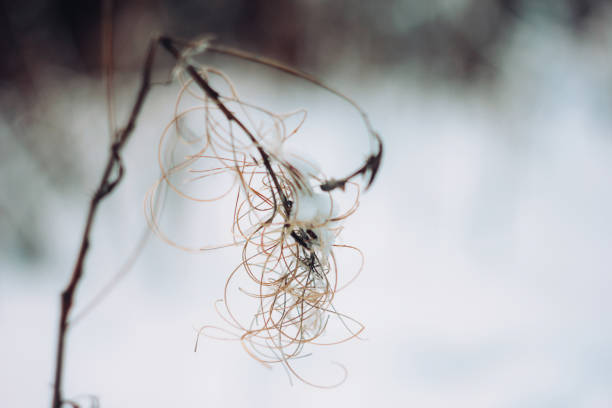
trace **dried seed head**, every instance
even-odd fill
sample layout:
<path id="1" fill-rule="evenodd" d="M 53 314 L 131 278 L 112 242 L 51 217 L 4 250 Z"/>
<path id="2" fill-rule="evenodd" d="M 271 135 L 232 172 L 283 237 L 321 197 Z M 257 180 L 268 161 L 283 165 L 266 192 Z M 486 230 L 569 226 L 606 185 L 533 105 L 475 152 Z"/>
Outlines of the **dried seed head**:
<path id="1" fill-rule="evenodd" d="M 198 334 L 216 338 L 215 332 L 222 332 L 225 339 L 239 340 L 250 355 L 264 364 L 281 363 L 298 378 L 308 383 L 292 368 L 292 361 L 302 355 L 305 346 L 309 344 L 325 344 L 325 332 L 333 320 L 348 331 L 344 338 L 328 343 L 338 343 L 358 336 L 364 325 L 336 311 L 332 303 L 337 292 L 347 285 L 339 286 L 338 267 L 334 251 L 343 248 L 354 250 L 361 256 L 361 252 L 355 248 L 335 243 L 342 222 L 356 210 L 359 198 L 359 186 L 350 180 L 357 175 L 370 173 L 368 187 L 376 175 L 382 155 L 382 144 L 377 134 L 378 152 L 370 156 L 363 166 L 345 179 L 320 182 L 325 178 L 315 162 L 290 153 L 285 149 L 285 141 L 298 133 L 307 115 L 303 109 L 286 114 L 279 114 L 242 100 L 230 79 L 220 71 L 210 67 L 196 67 L 190 59 L 196 53 L 210 46 L 205 38 L 182 52 L 181 64 L 187 64 L 191 69 L 177 73 L 182 85 L 177 101 L 174 119 L 166 129 L 160 143 L 160 166 L 163 176 L 148 198 L 152 202 L 160 186 L 166 185 L 185 198 L 202 202 L 212 202 L 229 194 L 235 194 L 232 244 L 242 248 L 242 260 L 228 277 L 219 313 L 228 327 L 204 326 Z M 205 198 L 191 196 L 175 179 L 187 173 L 195 184 L 224 177 L 231 181 L 223 194 Z M 238 293 L 254 300 L 254 307 L 246 318 L 232 305 L 236 293 L 232 289 L 238 281 L 240 288 Z M 354 193 L 354 203 L 342 213 L 335 202 L 331 191 L 339 188 L 345 191 L 349 185 Z M 195 153 L 179 160 L 168 159 L 178 142 L 195 148 Z M 367 118 L 354 102 L 311 78 L 304 78 L 348 100 L 363 115 L 367 128 L 371 131 Z M 175 245 L 182 247 L 165 237 L 158 225 L 154 211 L 149 212 L 150 223 L 156 232 Z M 290 129 L 286 119 L 298 116 L 298 126 Z M 200 126 L 193 130 L 188 123 L 195 116 Z M 213 79 L 220 84 L 215 91 L 208 84 Z M 177 140 L 169 141 L 171 131 Z"/>

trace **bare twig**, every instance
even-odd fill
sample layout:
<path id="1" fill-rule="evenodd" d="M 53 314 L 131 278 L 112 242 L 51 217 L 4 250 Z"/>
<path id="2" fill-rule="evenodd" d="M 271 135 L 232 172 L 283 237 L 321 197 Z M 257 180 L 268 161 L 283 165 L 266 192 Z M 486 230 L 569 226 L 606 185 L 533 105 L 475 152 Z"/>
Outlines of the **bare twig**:
<path id="1" fill-rule="evenodd" d="M 312 83 L 324 89 L 346 101 L 358 111 L 371 137 L 376 141 L 378 150 L 368 157 L 364 165 L 343 179 L 338 180 L 332 179 L 325 182 L 319 186 L 324 191 L 331 191 L 337 188 L 343 189 L 349 180 L 359 175 L 365 176 L 368 171 L 370 172 L 366 190 L 370 187 L 375 178 L 382 159 L 383 146 L 382 141 L 378 133 L 374 130 L 366 113 L 354 100 L 339 91 L 307 73 L 281 63 L 272 59 L 258 56 L 245 51 L 220 45 L 208 45 L 207 51 L 236 57 L 274 68 L 288 74 L 302 79 Z"/>
<path id="2" fill-rule="evenodd" d="M 265 168 L 270 175 L 281 200 L 286 216 L 289 216 L 291 207 L 289 202 L 280 186 L 276 173 L 273 170 L 269 158 L 269 156 L 249 129 L 221 102 L 219 93 L 210 87 L 208 83 L 197 71 L 192 65 L 187 64 L 185 68 L 187 72 L 195 82 L 214 102 L 225 116 L 228 121 L 232 121 L 238 125 L 255 145 L 263 161 Z M 172 38 L 161 36 L 159 41 L 162 46 L 180 62 L 182 58 L 180 51 L 174 46 L 175 42 Z M 273 198 L 276 202 L 276 198 L 273 192 Z M 275 216 L 273 214 L 271 219 Z M 276 205 L 273 207 L 276 209 Z"/>
<path id="3" fill-rule="evenodd" d="M 77 289 L 83 275 L 84 263 L 90 244 L 90 234 L 95 216 L 100 203 L 107 195 L 111 193 L 123 177 L 124 171 L 121 156 L 122 149 L 135 128 L 135 124 L 151 85 L 151 74 L 157 41 L 153 40 L 150 44 L 142 74 L 142 82 L 139 90 L 127 124 L 124 128 L 115 133 L 112 144 L 110 148 L 109 157 L 99 185 L 91 199 L 85 226 L 76 262 L 69 282 L 61 295 L 61 310 L 59 323 L 52 408 L 60 408 L 63 402 L 62 393 L 62 387 L 63 367 L 66 335 L 69 327 L 68 319 Z"/>

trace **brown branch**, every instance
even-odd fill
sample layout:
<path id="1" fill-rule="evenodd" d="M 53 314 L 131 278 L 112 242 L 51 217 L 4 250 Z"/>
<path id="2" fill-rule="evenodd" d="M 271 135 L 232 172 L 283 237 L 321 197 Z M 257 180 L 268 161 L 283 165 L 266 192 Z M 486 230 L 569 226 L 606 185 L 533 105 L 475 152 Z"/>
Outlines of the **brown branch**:
<path id="1" fill-rule="evenodd" d="M 364 165 L 345 178 L 339 180 L 331 179 L 320 185 L 321 190 L 326 191 L 331 191 L 337 188 L 344 190 L 346 183 L 351 179 L 359 175 L 367 176 L 365 175 L 370 170 L 370 175 L 366 190 L 370 187 L 374 180 L 378 171 L 382 159 L 383 149 L 383 145 L 379 136 L 375 132 L 376 139 L 378 143 L 378 152 L 369 156 Z"/>
<path id="2" fill-rule="evenodd" d="M 157 41 L 153 40 L 150 44 L 142 74 L 142 82 L 129 118 L 127 125 L 115 134 L 110 148 L 109 157 L 99 185 L 91 199 L 85 226 L 76 262 L 69 282 L 61 295 L 61 309 L 58 332 L 52 408 L 60 408 L 63 402 L 62 393 L 62 383 L 64 356 L 66 336 L 69 325 L 68 319 L 78 286 L 83 276 L 84 264 L 90 244 L 90 234 L 95 216 L 101 201 L 114 190 L 123 177 L 124 171 L 121 156 L 122 149 L 135 128 L 135 124 L 151 85 L 151 74 Z"/>
<path id="3" fill-rule="evenodd" d="M 192 65 L 186 64 L 185 69 L 189 75 L 194 81 L 214 102 L 225 116 L 228 121 L 232 121 L 238 125 L 255 145 L 262 159 L 267 171 L 271 177 L 283 205 L 286 215 L 289 216 L 291 206 L 286 196 L 281 187 L 275 172 L 273 171 L 268 155 L 249 129 L 226 107 L 220 99 L 219 93 L 210 87 L 208 83 L 197 71 Z M 163 36 L 158 39 L 160 43 L 179 63 L 184 59 L 180 52 L 175 46 L 175 41 L 168 37 Z M 274 202 L 276 202 L 276 198 L 272 189 Z M 274 211 L 276 211 L 276 205 L 274 205 Z M 270 219 L 270 222 L 274 216 L 274 213 Z"/>
<path id="4" fill-rule="evenodd" d="M 338 180 L 330 179 L 319 186 L 324 191 L 331 191 L 337 188 L 344 189 L 346 183 L 351 179 L 359 175 L 366 176 L 367 171 L 370 171 L 369 179 L 365 189 L 367 189 L 371 186 L 376 176 L 382 157 L 383 144 L 379 134 L 374 130 L 366 113 L 353 99 L 309 74 L 286 65 L 272 59 L 258 56 L 245 51 L 220 45 L 209 45 L 206 49 L 208 51 L 236 57 L 256 63 L 271 67 L 285 73 L 302 79 L 312 83 L 324 89 L 346 101 L 358 111 L 370 135 L 377 143 L 378 147 L 378 151 L 370 155 L 364 165 L 345 178 Z"/>

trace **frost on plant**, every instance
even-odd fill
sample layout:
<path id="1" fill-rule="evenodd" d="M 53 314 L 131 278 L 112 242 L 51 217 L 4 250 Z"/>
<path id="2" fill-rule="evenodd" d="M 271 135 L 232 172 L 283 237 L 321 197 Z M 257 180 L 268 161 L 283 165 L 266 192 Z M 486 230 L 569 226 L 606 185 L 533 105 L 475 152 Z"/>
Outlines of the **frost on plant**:
<path id="1" fill-rule="evenodd" d="M 300 381 L 319 386 L 331 386 L 307 381 L 293 367 L 294 359 L 303 356 L 306 345 L 337 344 L 356 337 L 364 330 L 363 325 L 334 307 L 334 296 L 357 276 L 360 270 L 344 271 L 337 261 L 337 251 L 354 251 L 364 263 L 361 251 L 354 247 L 336 242 L 344 221 L 357 210 L 360 191 L 356 176 L 367 176 L 367 187 L 372 183 L 383 153 L 380 138 L 372 130 L 366 115 L 353 101 L 309 76 L 279 64 L 238 51 L 198 43 L 197 51 L 220 52 L 261 63 L 314 83 L 345 100 L 358 110 L 372 139 L 373 152 L 362 166 L 345 178 L 329 180 L 316 163 L 287 152 L 286 141 L 293 137 L 308 137 L 300 132 L 308 113 L 304 110 L 278 114 L 242 98 L 228 76 L 215 68 L 194 64 L 191 50 L 182 51 L 176 75 L 181 84 L 173 119 L 162 134 L 159 150 L 159 163 L 163 176 L 150 192 L 147 201 L 149 223 L 159 236 L 177 246 L 181 247 L 162 232 L 156 216 L 155 203 L 161 187 L 167 187 L 187 199 L 207 203 L 232 196 L 234 205 L 231 241 L 198 249 L 211 249 L 235 245 L 241 248 L 241 258 L 235 269 L 229 273 L 222 298 L 217 304 L 217 311 L 225 323 L 221 326 L 203 326 L 197 335 L 239 341 L 250 356 L 265 365 L 281 364 Z M 176 178 L 181 175 L 194 183 L 225 184 L 207 197 L 190 195 Z M 237 295 L 252 300 L 253 309 L 245 313 L 243 308 L 234 308 Z M 350 196 L 352 205 L 340 209 L 333 197 L 339 193 Z M 176 158 L 175 152 L 179 144 L 192 146 L 196 153 Z M 332 324 L 346 333 L 340 338 L 327 338 L 325 334 Z"/>

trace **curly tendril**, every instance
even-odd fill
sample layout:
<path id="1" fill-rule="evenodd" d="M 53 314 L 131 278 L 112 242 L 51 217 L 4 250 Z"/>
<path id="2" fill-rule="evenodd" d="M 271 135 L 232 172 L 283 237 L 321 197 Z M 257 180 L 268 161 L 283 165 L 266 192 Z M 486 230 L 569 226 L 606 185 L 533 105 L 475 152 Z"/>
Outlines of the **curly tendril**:
<path id="1" fill-rule="evenodd" d="M 199 45 L 198 52 L 206 49 L 236 56 L 265 64 L 303 78 L 340 96 L 359 110 L 378 149 L 349 177 L 339 180 L 329 179 L 311 162 L 286 152 L 283 147 L 288 139 L 299 134 L 308 114 L 304 109 L 280 114 L 241 99 L 229 77 L 215 68 L 195 65 L 188 47 L 183 50 L 176 75 L 181 84 L 172 119 L 161 134 L 158 155 L 161 177 L 148 193 L 145 205 L 148 222 L 153 231 L 165 241 L 179 248 L 198 251 L 233 246 L 241 247 L 241 260 L 227 278 L 222 299 L 214 305 L 225 326 L 202 326 L 197 336 L 240 342 L 251 357 L 267 366 L 279 364 L 300 381 L 319 387 L 334 387 L 346 379 L 346 369 L 341 365 L 342 377 L 333 384 L 317 384 L 302 377 L 293 367 L 294 360 L 304 356 L 308 345 L 334 345 L 356 338 L 365 330 L 361 323 L 336 309 L 333 304 L 335 296 L 358 276 L 363 266 L 363 253 L 355 247 L 335 243 L 344 221 L 355 212 L 359 203 L 360 185 L 351 180 L 355 175 L 369 173 L 368 187 L 376 174 L 382 153 L 382 144 L 363 112 L 353 101 L 309 76 L 275 63 L 225 48 Z M 233 195 L 234 205 L 231 236 L 226 242 L 190 247 L 167 236 L 160 227 L 155 202 L 162 186 L 188 200 L 208 205 Z M 337 251 L 353 251 L 361 260 L 358 270 L 351 272 L 340 271 L 336 255 Z M 209 195 L 194 195 L 187 190 L 192 183 L 225 184 L 222 189 L 211 189 Z M 352 198 L 348 208 L 340 209 L 334 198 L 336 186 Z M 255 308 L 247 313 L 233 306 L 237 295 L 252 300 Z M 332 323 L 343 329 L 346 335 L 330 340 L 324 335 Z M 190 146 L 195 153 L 180 157 L 176 154 L 179 145 Z M 188 183 L 179 183 L 177 175 L 187 179 Z M 167 44 L 172 53 L 173 42 Z"/>

